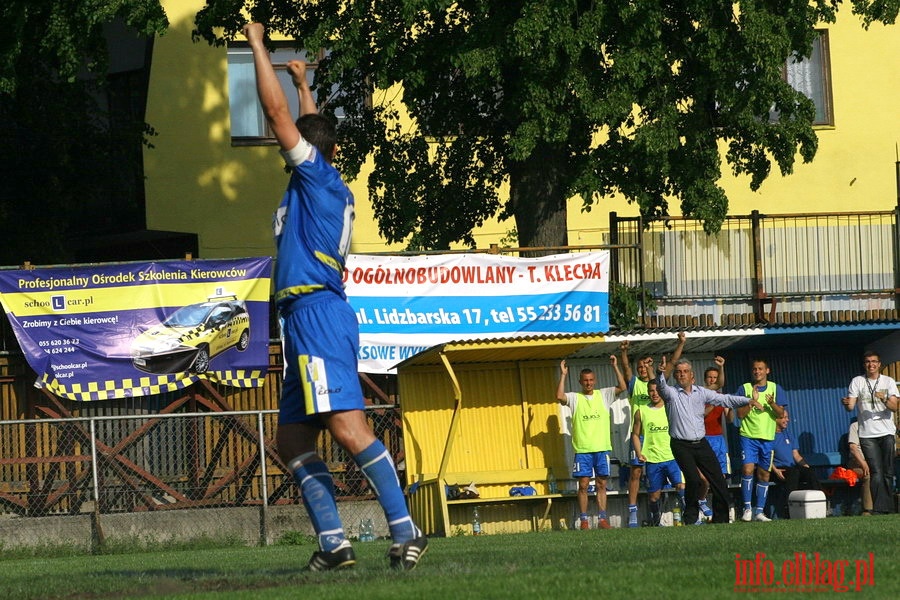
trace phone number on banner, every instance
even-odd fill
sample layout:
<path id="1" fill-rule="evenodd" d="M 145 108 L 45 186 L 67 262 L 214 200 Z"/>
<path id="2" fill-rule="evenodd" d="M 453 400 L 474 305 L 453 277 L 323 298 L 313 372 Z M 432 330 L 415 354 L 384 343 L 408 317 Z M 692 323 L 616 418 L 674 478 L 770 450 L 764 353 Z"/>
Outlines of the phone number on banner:
<path id="1" fill-rule="evenodd" d="M 448 298 L 436 299 L 400 306 L 392 302 L 393 298 L 366 298 L 356 297 L 351 299 L 362 333 L 373 333 L 395 331 L 405 333 L 452 332 L 465 333 L 496 333 L 522 331 L 573 333 L 608 329 L 608 306 L 605 294 L 589 294 L 591 302 L 545 302 L 532 296 L 516 297 Z"/>

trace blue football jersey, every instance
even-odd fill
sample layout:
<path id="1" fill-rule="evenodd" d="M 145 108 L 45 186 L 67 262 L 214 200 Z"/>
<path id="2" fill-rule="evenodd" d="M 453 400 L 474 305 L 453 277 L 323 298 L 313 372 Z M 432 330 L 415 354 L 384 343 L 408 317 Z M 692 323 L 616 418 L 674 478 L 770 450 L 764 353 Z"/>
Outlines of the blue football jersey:
<path id="1" fill-rule="evenodd" d="M 275 265 L 274 276 L 276 294 L 275 299 L 279 307 L 287 306 L 297 297 L 303 294 L 324 290 L 330 291 L 344 298 L 343 274 L 346 256 L 349 250 L 354 216 L 354 200 L 352 194 L 334 167 L 322 158 L 318 151 L 313 149 L 309 160 L 305 160 L 293 168 L 289 184 L 274 218 L 273 225 L 278 257 Z"/>

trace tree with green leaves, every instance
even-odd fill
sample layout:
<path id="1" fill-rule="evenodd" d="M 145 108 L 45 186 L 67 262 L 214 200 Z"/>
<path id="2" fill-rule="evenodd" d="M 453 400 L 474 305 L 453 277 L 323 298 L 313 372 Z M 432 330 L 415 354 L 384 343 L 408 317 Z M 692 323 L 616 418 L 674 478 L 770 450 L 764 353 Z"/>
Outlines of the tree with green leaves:
<path id="1" fill-rule="evenodd" d="M 165 32 L 167 19 L 158 0 L 119 0 L 99 3 L 93 0 L 3 0 L 0 11 L 5 30 L 0 43 L 0 182 L 0 265 L 20 264 L 25 260 L 43 264 L 71 261 L 73 236 L 96 232 L 110 233 L 143 226 L 142 181 L 135 174 L 140 173 L 142 141 L 147 130 L 141 115 L 137 118 L 111 103 L 105 87 L 109 56 L 104 29 L 115 20 L 125 23 L 134 34 L 149 37 Z"/>
<path id="2" fill-rule="evenodd" d="M 810 162 L 817 151 L 813 102 L 787 84 L 782 72 L 788 58 L 809 56 L 819 22 L 834 22 L 838 8 L 860 16 L 863 24 L 895 22 L 900 0 L 711 1 L 661 2 L 653 0 L 612 1 L 452 0 L 315 0 L 301 4 L 288 0 L 209 0 L 196 19 L 195 35 L 217 45 L 235 37 L 247 14 L 305 48 L 325 48 L 330 52 L 316 73 L 318 90 L 336 90 L 326 108 L 343 108 L 341 168 L 353 177 L 369 155 L 375 162 L 367 186 L 384 239 L 420 249 L 443 249 L 456 242 L 474 245 L 471 230 L 492 216 L 513 217 L 521 247 L 566 246 L 566 200 L 580 195 L 586 211 L 601 198 L 618 192 L 637 204 L 646 220 L 668 215 L 669 200 L 680 201 L 682 214 L 702 220 L 707 231 L 718 231 L 729 205 L 718 181 L 724 169 L 749 176 L 751 189 L 758 190 L 775 163 L 782 174 L 791 173 L 797 155 Z M 366 102 L 372 89 L 387 90 L 402 84 L 402 104 L 414 121 L 404 125 L 395 106 Z M 500 194 L 503 182 L 509 184 L 508 199 Z"/>

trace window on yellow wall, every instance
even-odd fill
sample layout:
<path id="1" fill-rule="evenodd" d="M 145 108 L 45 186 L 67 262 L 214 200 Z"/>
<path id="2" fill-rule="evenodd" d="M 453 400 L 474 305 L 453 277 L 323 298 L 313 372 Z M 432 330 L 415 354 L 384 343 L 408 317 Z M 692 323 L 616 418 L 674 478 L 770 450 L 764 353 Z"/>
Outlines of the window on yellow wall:
<path id="1" fill-rule="evenodd" d="M 254 63 L 251 51 L 247 45 L 236 45 L 228 47 L 228 87 L 232 145 L 269 145 L 277 143 L 267 124 L 256 92 Z M 299 110 L 297 93 L 286 67 L 289 60 L 306 60 L 308 65 L 307 72 L 308 81 L 312 84 L 317 61 L 323 57 L 321 53 L 310 56 L 305 52 L 286 47 L 276 49 L 270 56 L 276 74 L 285 93 L 292 115 L 298 116 Z M 342 112 L 337 111 L 337 119 L 343 118 Z M 317 92 L 312 92 L 318 105 Z"/>
<path id="2" fill-rule="evenodd" d="M 819 30 L 818 35 L 814 41 L 810 58 L 793 57 L 787 61 L 784 71 L 786 79 L 793 89 L 803 93 L 814 102 L 816 111 L 814 125 L 834 125 L 834 118 L 831 89 L 830 57 L 827 30 Z"/>

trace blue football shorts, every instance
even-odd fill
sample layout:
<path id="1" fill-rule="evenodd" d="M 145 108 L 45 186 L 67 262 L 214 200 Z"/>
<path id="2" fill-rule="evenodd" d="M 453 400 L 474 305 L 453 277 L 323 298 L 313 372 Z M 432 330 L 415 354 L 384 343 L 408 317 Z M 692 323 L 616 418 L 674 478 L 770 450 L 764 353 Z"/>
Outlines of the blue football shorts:
<path id="1" fill-rule="evenodd" d="M 766 470 L 770 470 L 771 463 L 774 444 L 774 440 L 765 440 L 741 436 L 742 464 L 754 464 L 759 468 Z"/>
<path id="2" fill-rule="evenodd" d="M 284 377 L 279 414 L 279 424 L 303 423 L 321 426 L 320 415 L 331 412 L 364 409 L 364 403 L 358 376 L 357 357 L 359 342 L 358 320 L 349 303 L 332 293 L 323 292 L 299 297 L 286 309 L 282 309 L 282 338 L 284 362 Z"/>
<path id="3" fill-rule="evenodd" d="M 724 435 L 708 435 L 706 438 L 710 445 L 720 464 L 723 475 L 730 475 L 730 463 L 727 448 L 727 444 Z"/>
<path id="4" fill-rule="evenodd" d="M 662 490 L 667 481 L 673 486 L 683 482 L 682 473 L 675 459 L 659 463 L 646 462 L 646 471 L 648 483 L 647 492 L 656 492 Z"/>
<path id="5" fill-rule="evenodd" d="M 610 469 L 609 450 L 589 453 L 576 453 L 572 473 L 572 477 L 609 477 Z"/>
<path id="6" fill-rule="evenodd" d="M 629 453 L 630 457 L 629 461 L 629 465 L 633 467 L 644 467 L 645 463 L 640 460 L 637 453 L 634 449 L 633 443 L 630 440 L 630 435 L 629 437 Z M 643 444 L 644 437 L 645 436 L 641 435 L 639 437 Z"/>

